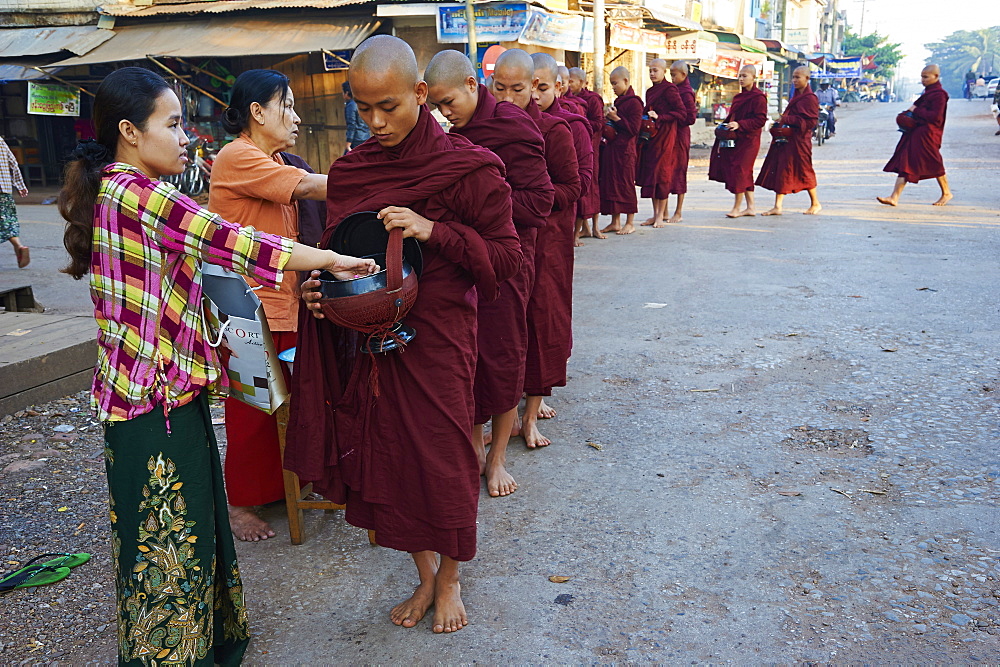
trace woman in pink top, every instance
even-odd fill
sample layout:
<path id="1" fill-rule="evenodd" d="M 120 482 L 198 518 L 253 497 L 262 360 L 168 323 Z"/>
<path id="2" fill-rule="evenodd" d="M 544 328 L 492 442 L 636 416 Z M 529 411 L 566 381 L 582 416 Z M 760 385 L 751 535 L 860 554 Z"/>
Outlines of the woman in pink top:
<path id="1" fill-rule="evenodd" d="M 188 157 L 179 101 L 164 79 L 149 70 L 131 67 L 117 70 L 104 79 L 95 96 L 93 116 L 97 139 L 80 143 L 67 166 L 58 208 L 68 223 L 63 241 L 72 259 L 64 271 L 78 280 L 89 274 L 98 327 L 98 357 L 91 402 L 105 429 L 105 451 L 118 598 L 118 647 L 120 663 L 239 664 L 250 635 L 232 536 L 227 521 L 221 468 L 208 410 L 208 394 L 224 393 L 227 383 L 216 353 L 204 337 L 201 268 L 204 261 L 232 269 L 272 289 L 279 285 L 285 272 L 322 268 L 344 275 L 377 270 L 375 263 L 297 244 L 290 239 L 234 224 L 206 210 L 158 178 L 182 172 Z"/>
<path id="2" fill-rule="evenodd" d="M 299 120 L 294 109 L 294 97 L 287 77 L 278 71 L 257 69 L 239 74 L 231 94 L 231 104 L 223 116 L 223 126 L 235 139 L 220 151 L 213 165 L 208 208 L 228 220 L 263 231 L 299 239 L 297 200 L 326 200 L 327 174 L 314 174 L 285 163 L 281 153 L 295 146 Z M 256 541 L 275 536 L 273 530 L 256 512 L 256 507 L 284 499 L 284 485 L 276 416 L 231 398 L 226 401 L 226 425 L 227 447 L 224 469 L 231 527 L 235 536 L 243 541 Z M 299 304 L 297 275 L 287 272 L 276 291 L 258 291 L 277 352 L 295 347 Z"/>

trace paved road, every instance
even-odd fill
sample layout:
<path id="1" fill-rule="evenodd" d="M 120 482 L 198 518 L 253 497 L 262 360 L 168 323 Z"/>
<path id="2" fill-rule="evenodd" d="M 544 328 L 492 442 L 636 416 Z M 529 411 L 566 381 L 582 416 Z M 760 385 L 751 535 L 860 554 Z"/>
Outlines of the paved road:
<path id="1" fill-rule="evenodd" d="M 532 453 L 513 443 L 510 468 L 522 486 L 510 499 L 481 499 L 479 557 L 465 568 L 464 593 L 473 624 L 451 637 L 433 636 L 426 621 L 412 631 L 394 627 L 386 613 L 415 583 L 408 557 L 367 546 L 365 535 L 333 514 L 311 513 L 308 543 L 295 548 L 281 538 L 239 548 L 256 639 L 247 657 L 251 663 L 390 662 L 505 663 L 647 661 L 854 661 L 883 662 L 1000 660 L 1000 555 L 997 334 L 998 139 L 984 103 L 952 102 L 944 152 L 956 198 L 946 209 L 928 206 L 938 195 L 933 182 L 907 187 L 901 207 L 892 210 L 873 201 L 891 190 L 893 176 L 880 172 L 898 136 L 891 120 L 899 105 L 857 107 L 843 112 L 836 138 L 815 152 L 825 212 L 816 218 L 791 213 L 808 206 L 805 193 L 788 197 L 783 218 L 724 219 L 731 200 L 720 185 L 695 177 L 685 223 L 601 242 L 592 240 L 577 253 L 575 344 L 569 388 L 556 391 L 557 420 L 543 424 L 554 445 Z M 43 275 L 60 256 L 52 208 L 24 207 L 25 237 L 37 250 L 31 276 L 48 286 L 38 298 L 62 312 L 85 312 L 86 286 Z M 281 506 L 266 511 L 284 534 Z M 550 575 L 570 576 L 568 583 L 550 583 Z M 0 260 L 0 280 L 12 273 Z M 771 198 L 759 191 L 762 211 Z"/>

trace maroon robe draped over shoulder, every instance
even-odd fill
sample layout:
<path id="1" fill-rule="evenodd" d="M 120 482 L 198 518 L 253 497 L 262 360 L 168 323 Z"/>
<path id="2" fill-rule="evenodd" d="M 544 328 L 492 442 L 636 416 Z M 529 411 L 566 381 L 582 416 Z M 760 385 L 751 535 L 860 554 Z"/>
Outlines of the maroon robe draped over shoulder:
<path id="1" fill-rule="evenodd" d="M 717 137 L 710 156 L 709 175 L 710 180 L 724 183 L 728 191 L 735 194 L 754 190 L 753 165 L 760 148 L 761 131 L 767 120 L 767 96 L 755 86 L 748 91 L 742 91 L 736 95 L 725 122 L 737 121 L 740 125 L 737 131 L 736 147 L 732 148 L 721 148 Z"/>
<path id="2" fill-rule="evenodd" d="M 789 102 L 779 122 L 793 127 L 793 134 L 786 143 L 779 143 L 772 139 L 768 152 L 756 181 L 757 185 L 780 194 L 789 194 L 811 189 L 817 186 L 816 176 L 812 165 L 812 136 L 819 118 L 819 103 L 815 92 L 808 88 L 802 93 L 797 92 Z"/>
<path id="3" fill-rule="evenodd" d="M 575 99 L 583 102 L 585 109 L 585 116 L 589 124 L 592 144 L 592 154 L 594 163 L 592 180 L 589 188 L 585 189 L 577 212 L 578 218 L 589 218 L 600 213 L 600 156 L 602 145 L 602 132 L 605 121 L 604 112 L 604 101 L 600 94 L 583 87 L 579 94 L 575 94 Z"/>
<path id="4" fill-rule="evenodd" d="M 528 328 L 529 338 L 524 387 L 528 395 L 549 396 L 554 386 L 565 386 L 567 363 L 572 349 L 572 295 L 573 287 L 575 204 L 580 195 L 579 165 L 573 143 L 573 136 L 565 120 L 549 114 L 543 114 L 532 100 L 526 109 L 544 135 L 547 170 L 555 190 L 553 209 L 547 223 L 538 233 L 535 256 L 535 282 L 528 306 Z"/>
<path id="5" fill-rule="evenodd" d="M 689 162 L 691 139 L 691 127 L 697 121 L 697 109 L 694 91 L 687 77 L 681 84 L 676 84 L 685 108 L 685 118 L 677 124 L 674 152 L 673 175 L 669 194 L 687 194 L 687 174 Z"/>
<path id="6" fill-rule="evenodd" d="M 478 460 L 471 442 L 473 415 L 472 393 L 477 351 L 477 300 L 496 298 L 500 284 L 517 273 L 522 257 L 512 219 L 511 197 L 500 158 L 460 136 L 446 134 L 424 106 L 416 126 L 398 146 L 386 148 L 371 140 L 334 162 L 329 173 L 328 222 L 322 243 L 325 248 L 338 222 L 353 213 L 393 205 L 407 207 L 436 223 L 429 239 L 423 245 L 423 267 L 417 300 L 404 320 L 416 330 L 416 338 L 402 350 L 374 356 L 358 352 L 358 336 L 327 321 L 316 320 L 304 306 L 300 309 L 299 330 L 285 466 L 332 500 L 347 503 L 346 518 L 352 525 L 375 530 L 379 545 L 410 552 L 431 550 L 462 561 L 475 557 L 479 480 Z M 377 381 L 378 397 L 372 390 L 371 380 Z"/>
<path id="7" fill-rule="evenodd" d="M 657 129 L 657 135 L 646 142 L 640 147 L 636 183 L 641 186 L 642 198 L 663 199 L 668 197 L 672 186 L 676 145 L 675 138 L 678 125 L 686 119 L 687 112 L 676 85 L 667 79 L 653 85 L 647 90 L 645 112 L 655 111 L 657 115 L 655 122 Z"/>
<path id="8" fill-rule="evenodd" d="M 597 185 L 596 180 L 595 161 L 592 132 L 590 124 L 586 118 L 571 111 L 557 98 L 544 113 L 561 118 L 568 123 L 574 139 L 574 146 L 579 166 L 581 189 L 581 196 L 577 199 L 576 212 L 576 218 L 588 218 L 592 215 L 596 214 L 599 207 L 599 199 L 594 203 L 593 194 Z"/>
<path id="9" fill-rule="evenodd" d="M 616 98 L 614 105 L 620 120 L 611 122 L 615 130 L 615 137 L 607 141 L 602 150 L 600 176 L 601 214 L 605 215 L 637 213 L 637 198 L 635 186 L 635 175 L 637 156 L 637 138 L 641 125 L 643 110 L 643 103 L 630 86 L 624 94 Z"/>
<path id="10" fill-rule="evenodd" d="M 551 212 L 554 190 L 546 168 L 543 136 L 528 113 L 510 102 L 498 102 L 484 86 L 479 85 L 477 109 L 465 127 L 451 129 L 479 146 L 490 149 L 502 160 L 506 168 L 506 180 L 511 189 L 514 222 L 524 258 L 517 274 L 501 284 L 498 298 L 493 301 L 480 301 L 478 313 L 478 352 L 474 388 L 475 409 L 474 424 L 480 424 L 517 406 L 523 391 L 528 336 L 527 329 L 527 306 L 534 279 L 534 254 L 538 228 L 543 226 Z"/>
<path id="11" fill-rule="evenodd" d="M 915 108 L 913 115 L 919 125 L 912 130 L 903 133 L 891 158 L 884 168 L 885 172 L 895 173 L 910 183 L 915 183 L 921 180 L 944 176 L 946 172 L 940 150 L 942 142 L 949 96 L 940 83 L 938 82 L 926 87 L 920 97 L 914 102 Z"/>

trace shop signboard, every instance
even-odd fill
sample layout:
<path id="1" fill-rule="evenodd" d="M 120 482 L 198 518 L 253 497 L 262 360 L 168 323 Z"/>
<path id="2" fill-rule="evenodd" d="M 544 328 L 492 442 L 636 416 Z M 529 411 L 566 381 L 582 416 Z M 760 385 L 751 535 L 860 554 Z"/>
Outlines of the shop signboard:
<path id="1" fill-rule="evenodd" d="M 791 45 L 808 48 L 807 46 L 809 42 L 809 29 L 788 29 L 785 33 L 784 43 Z"/>
<path id="2" fill-rule="evenodd" d="M 528 5 L 524 3 L 497 3 L 476 6 L 475 11 L 475 24 L 477 41 L 483 43 L 509 41 L 517 41 L 524 30 L 528 16 Z M 436 15 L 437 39 L 439 43 L 468 43 L 468 38 L 465 5 L 443 5 L 439 7 Z"/>
<path id="3" fill-rule="evenodd" d="M 533 9 L 518 40 L 523 44 L 541 46 L 554 49 L 582 52 L 594 52 L 594 28 L 593 19 L 580 16 L 556 15 Z"/>
<path id="4" fill-rule="evenodd" d="M 28 114 L 59 116 L 80 116 L 80 90 L 68 86 L 28 82 L 28 105 L 27 110 Z"/>
<path id="5" fill-rule="evenodd" d="M 666 42 L 666 37 L 663 33 L 631 27 L 620 23 L 611 23 L 609 43 L 612 47 L 629 50 L 652 52 L 658 53 L 662 52 Z"/>
<path id="6" fill-rule="evenodd" d="M 862 75 L 862 59 L 858 57 L 856 58 L 847 58 L 839 59 L 827 58 L 825 61 L 826 68 L 833 77 L 840 78 L 860 78 Z"/>
<path id="7" fill-rule="evenodd" d="M 716 55 L 716 42 L 698 38 L 697 33 L 692 32 L 666 38 L 662 57 L 669 60 L 682 59 L 706 59 L 711 60 Z"/>
<path id="8" fill-rule="evenodd" d="M 706 59 L 702 59 L 698 65 L 699 69 L 707 74 L 724 78 L 733 79 L 737 79 L 743 63 L 740 52 L 733 51 L 728 53 L 717 52 L 714 58 Z"/>

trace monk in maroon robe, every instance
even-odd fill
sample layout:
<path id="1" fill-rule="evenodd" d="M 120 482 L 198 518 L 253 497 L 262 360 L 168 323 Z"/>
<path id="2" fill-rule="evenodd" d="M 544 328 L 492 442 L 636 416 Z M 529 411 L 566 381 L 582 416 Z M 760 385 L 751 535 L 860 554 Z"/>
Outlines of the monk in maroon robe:
<path id="1" fill-rule="evenodd" d="M 732 218 L 755 215 L 753 165 L 759 151 L 761 131 L 767 120 L 767 97 L 756 85 L 756 67 L 746 64 L 739 73 L 741 92 L 736 95 L 724 124 L 727 128 L 736 132 L 735 147 L 723 148 L 720 144 L 720 139 L 716 138 L 710 157 L 709 179 L 726 184 L 726 189 L 735 195 L 734 205 L 726 217 Z M 746 207 L 741 209 L 740 204 L 745 199 Z"/>
<path id="2" fill-rule="evenodd" d="M 556 82 L 556 95 L 570 110 L 579 115 L 586 117 L 587 104 L 584 101 L 569 94 L 569 69 L 562 65 L 558 67 L 558 76 Z"/>
<path id="3" fill-rule="evenodd" d="M 538 234 L 535 256 L 535 281 L 528 307 L 528 326 L 529 338 L 524 387 L 526 398 L 521 432 L 528 448 L 547 446 L 552 442 L 538 431 L 537 424 L 543 405 L 543 397 L 551 395 L 553 387 L 565 386 L 567 364 L 572 346 L 572 297 L 575 203 L 580 196 L 580 174 L 571 131 L 565 119 L 542 113 L 532 96 L 538 84 L 531 56 L 519 49 L 509 49 L 499 57 L 494 74 L 494 88 L 497 99 L 509 101 L 525 109 L 534 120 L 545 138 L 545 146 L 547 169 L 555 191 L 552 213 Z"/>
<path id="4" fill-rule="evenodd" d="M 579 166 L 581 186 L 581 196 L 577 202 L 576 230 L 586 223 L 586 219 L 591 215 L 582 211 L 590 210 L 592 194 L 596 189 L 595 161 L 593 154 L 593 139 L 590 125 L 587 119 L 571 110 L 557 95 L 556 83 L 558 76 L 558 65 L 552 56 L 542 53 L 534 53 L 531 57 L 535 65 L 535 77 L 539 80 L 533 97 L 542 112 L 562 118 L 568 122 L 574 137 L 574 145 Z M 583 245 L 577 234 L 575 246 Z"/>
<path id="5" fill-rule="evenodd" d="M 518 272 L 522 256 L 512 218 L 511 198 L 499 157 L 459 136 L 446 134 L 425 106 L 427 86 L 419 80 L 415 56 L 405 41 L 381 34 L 364 41 L 355 52 L 347 74 L 361 115 L 374 137 L 331 165 L 327 225 L 322 243 L 327 246 L 339 221 L 359 211 L 377 211 L 387 229 L 402 228 L 405 235 L 423 242 L 423 266 L 417 299 L 404 321 L 417 332 L 404 350 L 372 355 L 359 352 L 357 335 L 320 319 L 330 306 L 319 303 L 318 280 L 304 282 L 302 310 L 285 465 L 327 497 L 347 504 L 346 519 L 354 525 L 373 530 L 380 545 L 412 553 L 421 582 L 412 596 L 390 612 L 393 623 L 413 628 L 433 604 L 433 632 L 455 632 L 469 622 L 460 596 L 459 563 L 475 557 L 479 484 L 479 463 L 471 441 L 476 344 L 477 301 L 497 298 L 500 284 Z"/>
<path id="6" fill-rule="evenodd" d="M 646 92 L 646 113 L 655 123 L 657 130 L 656 135 L 641 145 L 636 181 L 641 187 L 641 196 L 651 199 L 654 215 L 642 225 L 658 228 L 664 227 L 667 201 L 673 181 L 677 127 L 687 118 L 687 112 L 677 87 L 667 76 L 666 60 L 656 58 L 649 65 L 650 80 L 654 83 Z M 604 231 L 615 231 L 612 225 Z"/>
<path id="7" fill-rule="evenodd" d="M 475 412 L 473 438 L 490 496 L 508 496 L 519 487 L 506 468 L 506 449 L 517 418 L 517 409 L 523 391 L 527 344 L 527 305 L 534 279 L 534 255 L 537 232 L 551 213 L 554 190 L 546 169 L 543 136 L 527 112 L 508 102 L 498 102 L 486 88 L 478 84 L 474 67 L 466 55 L 454 50 L 444 50 L 433 56 L 423 75 L 428 85 L 428 99 L 452 125 L 451 131 L 493 151 L 505 164 L 507 182 L 511 189 L 514 222 L 524 257 L 519 273 L 500 285 L 500 296 L 494 301 L 480 301 L 478 315 L 478 357 L 474 388 Z M 491 446 L 487 456 L 482 425 L 491 420 L 492 424 Z"/>
<path id="8" fill-rule="evenodd" d="M 953 198 L 940 152 L 949 96 L 940 83 L 940 68 L 932 63 L 921 71 L 921 80 L 926 90 L 907 110 L 916 122 L 916 127 L 903 133 L 891 158 L 883 170 L 898 174 L 892 194 L 888 197 L 878 197 L 878 202 L 895 207 L 906 184 L 935 177 L 941 190 L 941 196 L 933 205 L 944 206 Z"/>
<path id="9" fill-rule="evenodd" d="M 627 68 L 620 66 L 612 71 L 609 78 L 613 89 L 617 96 L 607 113 L 607 122 L 613 132 L 612 138 L 607 138 L 601 154 L 600 186 L 602 215 L 613 216 L 609 229 L 617 229 L 619 234 L 625 234 L 628 229 L 634 229 L 634 216 L 637 211 L 637 199 L 635 185 L 635 173 L 637 157 L 636 143 L 643 115 L 643 102 L 634 92 L 630 84 L 630 74 Z M 625 230 L 621 226 L 621 214 L 626 214 Z M 598 232 L 600 238 L 605 238 L 602 232 Z"/>
<path id="10" fill-rule="evenodd" d="M 686 62 L 678 60 L 673 63 L 670 69 L 671 80 L 677 87 L 685 108 L 686 115 L 682 122 L 678 122 L 675 140 L 673 171 L 673 176 L 669 193 L 677 196 L 674 214 L 666 221 L 670 223 L 678 223 L 682 221 L 682 209 L 687 190 L 687 174 L 689 163 L 691 136 L 691 126 L 697 121 L 697 109 L 694 91 L 689 80 L 689 69 Z"/>
<path id="11" fill-rule="evenodd" d="M 577 211 L 577 237 L 598 236 L 598 220 L 600 209 L 599 170 L 599 160 L 604 122 L 604 101 L 599 93 L 586 88 L 586 74 L 582 68 L 574 67 L 568 70 L 569 76 L 567 83 L 568 90 L 567 95 L 583 104 L 586 110 L 585 116 L 590 126 L 590 136 L 592 143 L 593 175 L 592 186 L 584 189 L 584 193 Z"/>
<path id="12" fill-rule="evenodd" d="M 782 214 L 784 195 L 807 190 L 812 204 L 804 213 L 814 215 L 822 210 L 818 197 L 816 176 L 812 164 L 812 136 L 819 119 L 819 100 L 809 84 L 810 75 L 808 67 L 799 67 L 793 72 L 792 81 L 795 92 L 778 122 L 772 127 L 772 136 L 778 128 L 786 126 L 792 130 L 791 136 L 774 136 L 756 182 L 760 186 L 776 193 L 774 207 L 761 215 L 769 216 Z"/>

